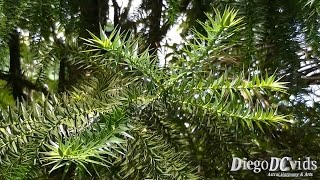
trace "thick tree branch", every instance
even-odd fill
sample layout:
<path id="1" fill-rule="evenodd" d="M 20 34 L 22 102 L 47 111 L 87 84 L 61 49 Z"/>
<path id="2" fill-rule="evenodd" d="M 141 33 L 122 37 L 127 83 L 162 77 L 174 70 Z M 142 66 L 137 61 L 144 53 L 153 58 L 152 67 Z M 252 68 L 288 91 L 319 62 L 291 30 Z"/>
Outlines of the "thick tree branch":
<path id="1" fill-rule="evenodd" d="M 21 76 L 17 79 L 19 84 L 23 87 L 25 87 L 31 90 L 35 90 L 41 92 L 43 92 L 45 94 L 49 94 L 49 93 L 48 89 L 44 86 L 40 86 L 35 83 L 34 83 L 29 80 L 25 78 L 27 77 Z M 9 84 L 11 79 L 9 72 L 1 71 L 0 71 L 0 79 L 7 81 Z"/>
<path id="2" fill-rule="evenodd" d="M 10 79 L 10 76 L 8 72 L 0 71 L 0 79 L 7 81 L 11 80 Z"/>

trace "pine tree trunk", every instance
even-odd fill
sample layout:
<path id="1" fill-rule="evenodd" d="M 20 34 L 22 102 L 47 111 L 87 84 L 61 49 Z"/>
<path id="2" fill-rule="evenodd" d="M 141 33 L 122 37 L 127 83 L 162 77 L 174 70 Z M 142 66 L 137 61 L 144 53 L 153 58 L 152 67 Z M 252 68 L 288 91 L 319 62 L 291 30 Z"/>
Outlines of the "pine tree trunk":
<path id="1" fill-rule="evenodd" d="M 98 0 L 99 14 L 99 21 L 103 27 L 104 23 L 105 25 L 107 21 L 107 16 L 109 9 L 109 8 L 108 4 L 109 0 Z"/>
<path id="2" fill-rule="evenodd" d="M 152 2 L 152 6 L 151 8 L 152 12 L 150 16 L 150 29 L 148 41 L 149 49 L 150 47 L 149 53 L 152 54 L 156 55 L 157 50 L 160 45 L 160 42 L 162 38 L 161 27 L 161 22 L 162 8 L 163 4 L 162 0 L 153 0 Z"/>
<path id="3" fill-rule="evenodd" d="M 80 11 L 81 15 L 80 16 L 81 26 L 80 33 L 80 37 L 86 38 L 90 37 L 89 32 L 88 34 L 87 30 L 96 35 L 100 34 L 99 33 L 99 0 L 80 0 Z"/>
<path id="4" fill-rule="evenodd" d="M 9 68 L 10 76 L 10 82 L 12 86 L 12 93 L 15 100 L 17 100 L 21 101 L 24 97 L 23 90 L 23 86 L 21 82 L 20 82 L 22 74 L 20 58 L 20 39 L 19 32 L 15 28 L 10 34 L 10 39 L 8 45 L 9 45 L 10 57 L 10 70 Z"/>
<path id="5" fill-rule="evenodd" d="M 58 92 L 64 92 L 65 90 L 67 81 L 66 80 L 66 60 L 68 60 L 64 57 L 62 57 L 60 61 L 59 72 L 59 79 L 58 88 Z"/>

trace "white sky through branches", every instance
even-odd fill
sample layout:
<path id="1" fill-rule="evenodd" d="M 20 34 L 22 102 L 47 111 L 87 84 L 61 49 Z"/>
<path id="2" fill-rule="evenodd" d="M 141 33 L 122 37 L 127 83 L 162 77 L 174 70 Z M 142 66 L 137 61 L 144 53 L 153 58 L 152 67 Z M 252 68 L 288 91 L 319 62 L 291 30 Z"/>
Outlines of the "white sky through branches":
<path id="1" fill-rule="evenodd" d="M 164 46 L 165 44 L 172 45 L 175 43 L 177 43 L 177 44 L 182 42 L 182 39 L 180 35 L 181 31 L 179 28 L 180 25 L 182 21 L 182 18 L 180 17 L 177 22 L 177 23 L 172 26 L 169 30 L 166 36 L 161 42 L 161 47 L 158 52 L 159 60 L 160 58 L 160 64 L 162 67 L 165 63 L 165 55 L 172 52 L 172 50 Z M 129 16 L 135 13 L 141 4 L 141 0 L 133 0 L 129 14 Z M 117 1 L 121 9 L 121 11 L 126 7 L 128 6 L 128 0 L 119 0 Z M 111 11 L 109 15 L 109 19 L 113 20 L 113 12 Z"/>

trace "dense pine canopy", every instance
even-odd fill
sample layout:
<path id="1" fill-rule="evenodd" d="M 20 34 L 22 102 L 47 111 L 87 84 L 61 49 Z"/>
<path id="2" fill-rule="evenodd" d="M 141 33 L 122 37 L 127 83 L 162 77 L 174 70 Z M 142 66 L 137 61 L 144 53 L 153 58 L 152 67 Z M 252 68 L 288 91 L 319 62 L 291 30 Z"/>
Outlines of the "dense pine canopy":
<path id="1" fill-rule="evenodd" d="M 320 96 L 320 1 L 312 0 L 129 0 L 0 0 L 0 179 L 8 180 L 29 179 L 107 179 L 125 179 L 130 180 L 153 179 L 165 180 L 170 179 L 268 179 L 268 170 L 258 173 L 248 170 L 230 171 L 233 157 L 246 158 L 252 160 L 268 160 L 272 157 L 291 157 L 296 160 L 308 157 L 320 163 Z M 320 170 L 311 171 L 315 179 L 320 178 Z"/>

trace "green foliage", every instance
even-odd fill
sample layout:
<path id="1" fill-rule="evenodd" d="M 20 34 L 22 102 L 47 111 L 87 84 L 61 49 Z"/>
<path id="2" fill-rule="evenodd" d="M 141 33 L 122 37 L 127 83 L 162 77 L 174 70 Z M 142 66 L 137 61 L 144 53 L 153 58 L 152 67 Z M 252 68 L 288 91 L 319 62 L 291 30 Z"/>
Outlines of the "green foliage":
<path id="1" fill-rule="evenodd" d="M 63 176 L 68 173 L 69 166 L 75 166 L 76 173 L 73 176 L 80 178 L 91 171 L 88 170 L 91 164 L 94 169 L 95 165 L 105 165 L 108 158 L 115 157 L 114 153 L 122 152 L 118 149 L 125 140 L 125 136 L 128 130 L 126 113 L 110 104 L 101 106 L 95 103 L 93 99 L 80 102 L 73 100 L 69 100 L 64 97 L 61 102 L 58 97 L 52 95 L 51 100 L 44 97 L 39 103 L 26 104 L 22 103 L 15 109 L 10 108 L 6 111 L 2 111 L 1 130 L 1 159 L 3 171 L 1 174 L 1 178 L 10 178 L 12 173 L 16 173 L 17 170 L 26 168 L 26 176 L 34 167 L 43 165 L 48 166 L 48 173 L 54 172 L 63 166 L 64 170 Z M 16 166 L 15 160 L 24 164 L 17 163 L 18 168 L 12 166 Z"/>
<path id="2" fill-rule="evenodd" d="M 224 57 L 231 51 L 232 45 L 237 43 L 237 36 L 233 36 L 241 29 L 241 18 L 236 18 L 237 11 L 227 8 L 222 15 L 218 10 L 214 18 L 208 15 L 209 21 L 201 24 L 206 32 L 206 37 L 194 29 L 194 43 L 187 43 L 188 49 L 184 49 L 184 53 L 176 63 L 163 68 L 154 63 L 146 51 L 136 55 L 139 40 L 133 40 L 129 35 L 124 35 L 123 39 L 130 39 L 126 41 L 120 41 L 121 35 L 113 33 L 111 37 L 106 37 L 102 31 L 100 39 L 94 35 L 87 42 L 93 49 L 86 50 L 87 54 L 95 52 L 96 58 L 90 62 L 103 67 L 125 67 L 119 69 L 128 76 L 135 77 L 140 86 L 130 87 L 136 90 L 130 92 L 131 105 L 139 123 L 134 123 L 138 127 L 142 126 L 145 132 L 154 131 L 159 134 L 154 141 L 158 144 L 162 142 L 173 149 L 185 152 L 186 160 L 191 162 L 192 170 L 197 167 L 201 169 L 199 173 L 212 173 L 206 177 L 218 176 L 219 172 L 212 172 L 208 169 L 201 170 L 205 166 L 211 166 L 202 164 L 201 159 L 207 157 L 204 149 L 209 138 L 218 132 L 214 129 L 218 128 L 223 132 L 235 137 L 248 129 L 253 132 L 262 132 L 269 128 L 288 122 L 287 116 L 277 115 L 276 104 L 271 105 L 265 96 L 275 93 L 285 93 L 284 84 L 275 79 L 275 76 L 267 76 L 253 75 L 249 76 L 232 74 L 232 65 L 229 64 L 224 73 L 214 67 L 212 57 L 218 60 Z M 137 176 L 124 175 L 134 178 L 150 176 L 140 176 L 140 168 L 133 168 L 125 161 L 124 171 Z M 136 158 L 130 159 L 134 162 L 142 155 L 138 153 Z M 149 166 L 143 165 L 145 171 L 150 172 Z M 160 144 L 158 150 L 166 152 Z M 133 134 L 138 140 L 141 135 Z M 179 113 L 170 114 L 171 111 L 178 111 Z M 155 138 L 153 134 L 148 140 Z M 155 180 L 160 177 L 152 176 Z M 170 157 L 169 151 L 166 155 Z M 177 143 L 181 146 L 176 147 Z M 213 162 L 209 162 L 214 166 Z"/>
<path id="3" fill-rule="evenodd" d="M 226 132 L 241 124 L 244 132 L 247 128 L 255 132 L 257 127 L 261 130 L 287 121 L 286 116 L 277 115 L 276 108 L 268 104 L 263 96 L 276 92 L 281 93 L 285 92 L 284 84 L 275 80 L 274 76 L 263 77 L 256 75 L 247 78 L 243 75 L 237 77 L 231 74 L 232 65 L 223 73 L 211 66 L 207 66 L 213 57 L 218 59 L 224 56 L 236 41 L 233 37 L 241 29 L 241 18 L 236 18 L 237 12 L 229 7 L 222 14 L 216 10 L 215 18 L 208 15 L 209 23 L 200 23 L 207 33 L 206 37 L 194 29 L 195 43 L 189 43 L 184 55 L 180 57 L 177 63 L 164 68 L 158 66 L 146 50 L 138 54 L 141 41 L 131 34 L 121 34 L 117 28 L 109 36 L 100 28 L 100 38 L 91 33 L 92 39 L 84 40 L 90 48 L 77 58 L 77 63 L 90 70 L 91 75 L 87 77 L 87 83 L 81 83 L 67 96 L 44 96 L 37 102 L 26 102 L 2 111 L 1 130 L 1 161 L 2 167 L 1 177 L 7 179 L 17 176 L 23 179 L 27 177 L 38 178 L 42 177 L 84 179 L 91 177 L 126 179 L 197 179 L 202 173 L 208 173 L 200 159 L 205 157 L 205 144 L 208 137 L 214 136 L 216 127 Z M 204 133 L 201 124 L 206 124 L 205 128 L 211 131 Z M 168 114 L 178 109 L 178 113 Z M 133 126 L 131 130 L 128 122 Z"/>
<path id="4" fill-rule="evenodd" d="M 2 81 L 0 81 L 1 90 L 0 93 L 0 103 L 2 108 L 5 108 L 10 105 L 14 105 L 14 99 L 13 99 L 9 90 L 9 89 L 6 88 L 7 84 L 6 82 Z"/>

